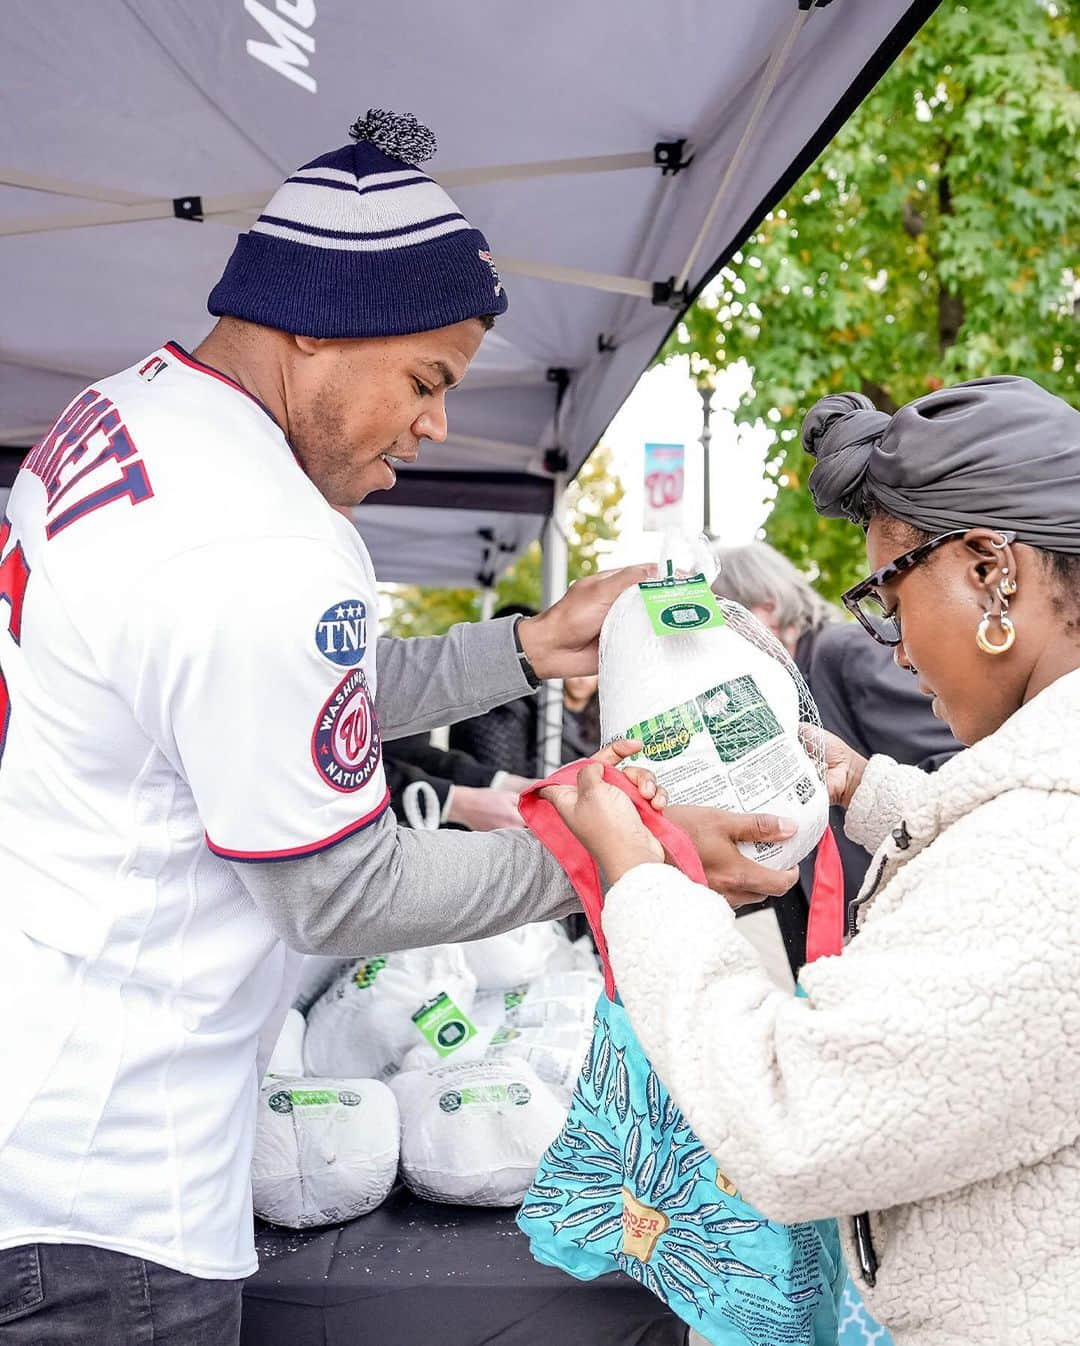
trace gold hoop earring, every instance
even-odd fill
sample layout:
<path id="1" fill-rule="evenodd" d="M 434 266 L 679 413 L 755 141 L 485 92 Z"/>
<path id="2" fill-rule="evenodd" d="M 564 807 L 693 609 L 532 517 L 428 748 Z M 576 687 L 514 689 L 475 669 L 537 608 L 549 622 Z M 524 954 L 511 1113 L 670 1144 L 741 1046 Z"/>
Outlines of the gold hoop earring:
<path id="1" fill-rule="evenodd" d="M 979 649 L 989 655 L 1000 655 L 1012 648 L 1016 638 L 1015 626 L 1010 618 L 1002 612 L 998 620 L 1004 637 L 1000 643 L 994 643 L 989 638 L 989 631 L 992 613 L 987 612 L 983 616 L 979 624 L 976 635 L 976 642 Z"/>

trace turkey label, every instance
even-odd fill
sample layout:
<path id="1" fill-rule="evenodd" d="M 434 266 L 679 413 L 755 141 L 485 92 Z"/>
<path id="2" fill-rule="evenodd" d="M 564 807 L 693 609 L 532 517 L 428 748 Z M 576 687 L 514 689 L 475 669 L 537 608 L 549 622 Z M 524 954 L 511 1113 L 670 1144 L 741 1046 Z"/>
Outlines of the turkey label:
<path id="1" fill-rule="evenodd" d="M 680 803 L 710 806 L 738 812 L 768 811 L 784 815 L 784 805 L 806 804 L 815 791 L 810 762 L 783 729 L 753 676 L 747 674 L 719 684 L 699 695 L 629 728 L 624 737 L 642 742 L 642 751 L 631 760 L 647 764 L 663 787 Z M 764 860 L 780 850 L 779 843 L 757 843 L 758 857 Z"/>
<path id="2" fill-rule="evenodd" d="M 653 629 L 660 636 L 721 626 L 725 622 L 714 595 L 704 575 L 699 573 L 685 578 L 669 577 L 659 580 L 641 582 L 639 586 Z"/>

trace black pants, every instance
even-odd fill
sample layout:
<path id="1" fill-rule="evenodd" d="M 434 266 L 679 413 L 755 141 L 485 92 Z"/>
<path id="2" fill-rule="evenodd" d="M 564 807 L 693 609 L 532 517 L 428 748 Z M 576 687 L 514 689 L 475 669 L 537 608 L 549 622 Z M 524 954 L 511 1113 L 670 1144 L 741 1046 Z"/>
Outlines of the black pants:
<path id="1" fill-rule="evenodd" d="M 0 1346 L 239 1346 L 242 1280 L 209 1280 L 191 1276 L 138 1258 L 90 1246 L 33 1244 L 0 1251 Z"/>

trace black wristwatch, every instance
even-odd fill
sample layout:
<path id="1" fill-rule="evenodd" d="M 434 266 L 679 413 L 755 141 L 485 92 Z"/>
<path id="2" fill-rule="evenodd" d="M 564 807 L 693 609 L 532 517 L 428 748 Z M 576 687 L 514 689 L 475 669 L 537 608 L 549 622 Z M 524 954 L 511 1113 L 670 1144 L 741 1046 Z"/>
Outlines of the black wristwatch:
<path id="1" fill-rule="evenodd" d="M 520 638 L 519 627 L 524 618 L 523 614 L 516 617 L 513 626 L 513 637 L 519 663 L 521 670 L 531 689 L 535 690 L 539 688 L 541 680 L 537 676 L 533 667 L 524 649 Z"/>

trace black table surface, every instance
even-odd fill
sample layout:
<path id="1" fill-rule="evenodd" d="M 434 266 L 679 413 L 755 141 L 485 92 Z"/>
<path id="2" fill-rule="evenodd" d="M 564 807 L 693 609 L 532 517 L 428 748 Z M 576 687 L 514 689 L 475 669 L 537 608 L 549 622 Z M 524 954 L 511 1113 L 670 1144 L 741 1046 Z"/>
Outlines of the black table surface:
<path id="1" fill-rule="evenodd" d="M 514 1222 L 515 1211 L 456 1207 L 420 1201 L 399 1185 L 380 1209 L 360 1219 L 311 1231 L 291 1231 L 258 1223 L 255 1237 L 261 1268 L 245 1285 L 241 1346 L 685 1346 L 687 1330 L 655 1297 L 627 1277 L 617 1273 L 588 1283 L 535 1262 Z"/>

